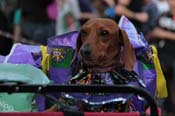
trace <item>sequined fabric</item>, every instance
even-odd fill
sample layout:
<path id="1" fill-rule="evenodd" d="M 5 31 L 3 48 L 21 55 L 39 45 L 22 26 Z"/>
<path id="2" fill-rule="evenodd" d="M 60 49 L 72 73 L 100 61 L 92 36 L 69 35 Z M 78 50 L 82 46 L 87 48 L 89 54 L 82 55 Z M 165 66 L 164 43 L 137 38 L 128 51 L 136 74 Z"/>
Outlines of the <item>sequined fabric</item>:
<path id="1" fill-rule="evenodd" d="M 98 93 L 64 93 L 63 95 L 63 99 L 64 97 L 66 103 L 70 105 L 75 107 L 76 106 L 79 110 L 88 111 L 92 111 L 97 112 L 95 111 L 106 112 L 123 112 L 136 111 L 136 109 L 134 105 L 132 104 L 131 99 L 133 99 L 133 95 L 134 96 L 131 92 L 131 94 L 107 93 L 100 93 L 96 92 Z M 123 68 L 119 69 L 118 69 L 107 72 L 101 73 L 93 73 L 95 74 L 88 73 L 84 74 L 84 75 L 79 73 L 72 78 L 68 83 L 69 84 L 89 85 L 95 84 L 96 85 L 111 85 L 124 84 L 136 86 L 140 86 L 144 87 L 144 83 L 139 79 L 136 73 L 132 71 L 128 71 Z"/>

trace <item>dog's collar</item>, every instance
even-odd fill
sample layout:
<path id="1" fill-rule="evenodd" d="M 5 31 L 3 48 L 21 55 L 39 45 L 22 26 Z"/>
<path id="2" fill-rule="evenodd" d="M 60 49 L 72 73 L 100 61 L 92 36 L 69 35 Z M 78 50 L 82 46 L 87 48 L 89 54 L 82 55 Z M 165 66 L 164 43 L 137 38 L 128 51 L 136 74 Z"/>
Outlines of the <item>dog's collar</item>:
<path id="1" fill-rule="evenodd" d="M 87 83 L 92 82 L 89 80 L 93 79 L 92 80 L 96 79 L 101 80 L 102 78 L 103 82 L 107 82 L 107 83 L 109 82 L 108 78 L 111 78 L 113 81 L 113 83 L 118 84 L 126 84 L 132 81 L 135 82 L 137 82 L 140 86 L 145 88 L 146 87 L 143 81 L 141 80 L 143 79 L 138 78 L 138 77 L 137 73 L 133 71 L 129 71 L 127 70 L 123 67 L 120 68 L 119 68 L 106 72 L 95 72 L 93 73 L 86 70 L 81 69 L 76 75 L 72 77 L 69 83 L 73 84 L 78 83 L 89 84 Z M 95 80 L 94 82 L 96 82 Z M 100 84 L 99 82 L 98 84 Z"/>

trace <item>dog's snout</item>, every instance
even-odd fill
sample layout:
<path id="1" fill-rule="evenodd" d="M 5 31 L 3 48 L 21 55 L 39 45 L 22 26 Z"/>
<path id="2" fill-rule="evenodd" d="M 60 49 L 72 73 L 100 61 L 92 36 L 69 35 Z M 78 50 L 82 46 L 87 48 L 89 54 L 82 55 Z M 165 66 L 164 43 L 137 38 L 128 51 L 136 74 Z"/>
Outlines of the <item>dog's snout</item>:
<path id="1" fill-rule="evenodd" d="M 91 54 L 91 49 L 89 44 L 85 44 L 85 46 L 84 44 L 80 50 L 80 54 L 84 57 L 89 57 Z"/>

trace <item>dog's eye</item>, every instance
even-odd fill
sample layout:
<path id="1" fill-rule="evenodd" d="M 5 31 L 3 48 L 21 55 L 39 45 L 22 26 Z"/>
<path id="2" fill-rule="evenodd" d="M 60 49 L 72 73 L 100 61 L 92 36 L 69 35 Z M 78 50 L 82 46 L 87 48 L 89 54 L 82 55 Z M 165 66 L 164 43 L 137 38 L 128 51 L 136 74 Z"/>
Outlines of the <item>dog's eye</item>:
<path id="1" fill-rule="evenodd" d="M 88 33 L 87 30 L 83 29 L 81 31 L 81 35 L 86 35 Z"/>
<path id="2" fill-rule="evenodd" d="M 109 34 L 109 32 L 105 30 L 102 30 L 100 33 L 101 36 L 105 36 Z"/>

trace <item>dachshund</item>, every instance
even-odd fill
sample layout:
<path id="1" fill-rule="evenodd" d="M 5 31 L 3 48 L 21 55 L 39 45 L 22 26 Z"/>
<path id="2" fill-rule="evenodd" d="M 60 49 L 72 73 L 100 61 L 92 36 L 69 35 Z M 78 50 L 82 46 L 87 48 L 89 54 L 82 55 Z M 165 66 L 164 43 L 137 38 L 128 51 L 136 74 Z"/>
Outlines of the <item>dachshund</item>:
<path id="1" fill-rule="evenodd" d="M 126 32 L 123 30 L 119 28 L 118 24 L 114 21 L 110 19 L 104 18 L 95 18 L 88 21 L 82 26 L 77 39 L 76 47 L 74 55 L 72 60 L 72 64 L 78 64 L 74 66 L 79 68 L 79 67 L 88 69 L 87 72 L 91 72 L 93 75 L 91 77 L 83 75 L 84 77 L 77 72 L 78 74 L 71 78 L 68 84 L 81 84 L 85 85 L 92 84 L 98 84 L 102 85 L 108 84 L 106 85 L 112 84 L 112 85 L 120 83 L 121 84 L 125 83 L 127 84 L 132 78 L 128 76 L 125 75 L 127 74 L 122 75 L 123 72 L 132 75 L 130 72 L 132 72 L 135 64 L 136 59 L 133 46 L 131 44 L 128 37 Z M 97 111 L 109 108 L 110 105 L 111 109 L 110 110 L 116 106 L 120 106 L 124 108 L 123 109 L 122 111 L 126 111 L 125 106 L 128 106 L 128 104 L 124 104 L 118 103 L 120 104 L 115 104 L 111 105 L 107 104 L 107 106 L 99 105 L 98 107 L 92 108 L 94 112 L 94 108 L 96 112 Z M 92 111 L 91 108 L 87 105 L 82 106 L 83 102 L 78 109 L 83 109 L 83 111 Z M 55 111 L 57 108 L 57 106 L 55 106 L 46 111 Z M 103 76 L 98 76 L 101 72 Z M 66 101 L 64 96 L 62 101 Z M 76 63 L 78 58 L 78 61 L 81 63 Z M 122 69 L 123 67 L 124 71 L 123 70 L 119 70 L 117 69 Z M 125 76 L 127 78 L 122 78 Z M 115 76 L 110 76 L 110 75 L 114 75 Z M 112 111 L 116 111 L 115 109 Z M 121 74 L 118 73 L 122 72 Z M 114 107 L 112 106 L 115 105 Z"/>
<path id="2" fill-rule="evenodd" d="M 99 18 L 94 18 L 96 19 L 92 19 L 87 22 L 82 26 L 77 40 L 75 53 L 72 61 L 73 63 L 79 54 L 80 54 L 80 60 L 82 60 L 83 64 L 84 64 L 95 71 L 95 73 L 98 69 L 106 71 L 110 70 L 114 68 L 119 68 L 123 66 L 124 66 L 126 70 L 132 71 L 135 63 L 136 59 L 133 47 L 131 44 L 125 31 L 120 29 L 117 23 L 111 19 Z"/>

